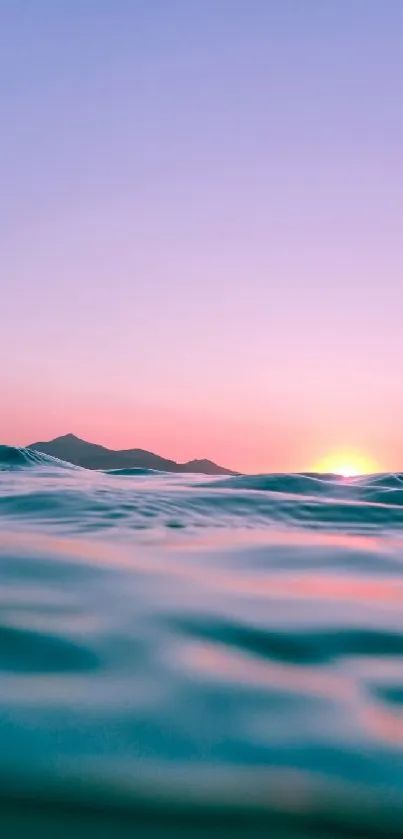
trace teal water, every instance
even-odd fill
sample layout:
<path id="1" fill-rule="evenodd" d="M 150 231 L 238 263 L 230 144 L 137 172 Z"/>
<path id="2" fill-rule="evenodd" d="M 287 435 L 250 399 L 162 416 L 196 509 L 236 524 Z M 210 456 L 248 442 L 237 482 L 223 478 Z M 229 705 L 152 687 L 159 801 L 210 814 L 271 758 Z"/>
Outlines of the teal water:
<path id="1" fill-rule="evenodd" d="M 272 475 L 219 478 L 133 471 L 121 473 L 90 472 L 29 451 L 0 447 L 0 824 L 2 837 L 153 837 L 249 836 L 254 837 L 402 837 L 403 829 L 403 476 L 383 475 L 346 481 L 329 475 Z"/>

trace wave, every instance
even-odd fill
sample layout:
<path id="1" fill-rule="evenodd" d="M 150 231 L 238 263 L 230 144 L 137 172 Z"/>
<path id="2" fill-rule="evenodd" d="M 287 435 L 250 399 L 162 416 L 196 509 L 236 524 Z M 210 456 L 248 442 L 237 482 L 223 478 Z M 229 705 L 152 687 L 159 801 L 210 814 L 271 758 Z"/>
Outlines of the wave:
<path id="1" fill-rule="evenodd" d="M 126 477 L 149 476 L 159 476 L 172 474 L 163 471 L 138 467 L 132 467 L 130 468 L 126 468 L 103 470 L 98 470 L 104 472 L 104 474 L 111 475 Z"/>
<path id="2" fill-rule="evenodd" d="M 294 473 L 245 474 L 228 477 L 216 477 L 198 482 L 198 488 L 275 493 L 284 495 L 331 498 L 361 498 L 369 500 L 385 499 L 385 492 L 393 491 L 394 504 L 403 491 L 403 473 L 385 473 L 346 478 L 330 473 Z M 0 445 L 0 470 L 39 467 L 43 465 L 74 470 L 88 471 L 93 475 L 99 473 L 112 476 L 133 477 L 143 476 L 156 477 L 189 477 L 187 473 L 173 473 L 157 470 L 137 467 L 103 470 L 89 470 L 29 448 Z M 388 500 L 391 504 L 392 496 Z"/>
<path id="3" fill-rule="evenodd" d="M 242 475 L 232 476 L 228 478 L 220 479 L 220 487 L 232 490 L 240 490 L 266 492 L 276 492 L 284 494 L 311 495 L 323 494 L 329 485 L 337 484 L 336 477 L 316 474 L 300 473 L 275 473 L 271 474 Z M 214 481 L 204 485 L 213 486 Z"/>
<path id="4" fill-rule="evenodd" d="M 69 470 L 81 470 L 82 467 L 77 466 L 36 450 L 22 447 L 15 447 L 4 445 L 0 445 L 0 471 L 11 471 L 18 469 L 39 468 L 43 466 Z"/>
<path id="5" fill-rule="evenodd" d="M 208 486 L 189 479 L 189 475 L 152 474 L 123 476 L 71 467 L 70 471 L 56 463 L 45 464 L 41 461 L 39 467 L 19 471 L 24 480 L 5 485 L 0 498 L 0 514 L 14 520 L 21 528 L 33 522 L 71 528 L 81 532 L 142 530 L 171 529 L 245 528 L 249 530 L 275 527 L 355 533 L 366 533 L 370 531 L 397 532 L 403 529 L 403 503 L 401 490 L 370 490 L 361 494 L 349 487 L 342 487 L 339 494 L 293 494 L 282 491 L 246 489 L 224 486 L 225 482 L 217 481 Z"/>
<path id="6" fill-rule="evenodd" d="M 184 474 L 162 472 L 139 468 L 102 471 L 88 470 L 29 449 L 0 446 L 0 471 L 9 475 L 26 474 L 22 482 L 13 481 L 0 496 L 0 514 L 17 521 L 20 527 L 29 522 L 49 522 L 87 532 L 126 529 L 137 530 L 215 528 L 296 528 L 363 533 L 376 530 L 397 532 L 403 528 L 403 477 L 399 472 L 351 479 L 312 473 L 243 475 L 205 480 Z"/>
<path id="7" fill-rule="evenodd" d="M 345 478 L 332 474 L 306 473 L 280 474 L 243 475 L 227 478 L 205 483 L 205 487 L 219 487 L 223 490 L 242 492 L 268 493 L 309 499 L 312 498 L 321 499 L 325 502 L 336 500 L 346 502 L 385 504 L 389 506 L 403 506 L 403 473 L 390 473 L 349 478 Z"/>
<path id="8" fill-rule="evenodd" d="M 83 466 L 79 466 L 33 449 L 21 447 L 15 447 L 4 445 L 0 445 L 0 471 L 10 471 L 17 469 L 46 466 L 58 469 L 66 469 L 86 471 L 92 474 L 99 473 L 114 476 L 130 477 L 145 476 L 159 476 L 171 474 L 163 471 L 138 467 L 103 470 L 99 470 L 87 469 Z"/>
<path id="9" fill-rule="evenodd" d="M 23 468 L 37 467 L 42 465 L 71 466 L 71 464 L 65 464 L 53 457 L 36 451 L 32 449 L 7 446 L 8 445 L 0 445 L 0 470 L 11 470 Z"/>

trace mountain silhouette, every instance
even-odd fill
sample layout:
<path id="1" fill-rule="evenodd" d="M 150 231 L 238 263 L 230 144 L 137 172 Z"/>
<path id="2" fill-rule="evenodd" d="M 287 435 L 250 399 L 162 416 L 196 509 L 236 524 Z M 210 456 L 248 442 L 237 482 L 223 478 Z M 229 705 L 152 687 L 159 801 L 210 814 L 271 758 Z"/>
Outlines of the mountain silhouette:
<path id="1" fill-rule="evenodd" d="M 195 460 L 181 464 L 141 449 L 112 450 L 100 445 L 91 443 L 83 440 L 70 433 L 47 441 L 32 443 L 28 448 L 50 455 L 72 464 L 95 470 L 110 470 L 135 468 L 184 473 L 199 473 L 209 475 L 235 475 L 234 471 L 222 467 L 207 459 Z"/>

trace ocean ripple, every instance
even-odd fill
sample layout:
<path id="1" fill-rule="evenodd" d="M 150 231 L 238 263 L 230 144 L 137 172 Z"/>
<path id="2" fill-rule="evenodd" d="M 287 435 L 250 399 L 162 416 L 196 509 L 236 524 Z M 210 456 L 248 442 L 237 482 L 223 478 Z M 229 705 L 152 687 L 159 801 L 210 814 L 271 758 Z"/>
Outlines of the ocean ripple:
<path id="1" fill-rule="evenodd" d="M 25 836 L 169 837 L 238 836 L 329 839 L 333 837 L 399 837 L 403 835 L 403 626 L 402 475 L 379 475 L 349 480 L 330 475 L 265 475 L 216 478 L 132 470 L 113 473 L 88 471 L 27 450 L 0 447 L 0 819 L 6 839 Z"/>

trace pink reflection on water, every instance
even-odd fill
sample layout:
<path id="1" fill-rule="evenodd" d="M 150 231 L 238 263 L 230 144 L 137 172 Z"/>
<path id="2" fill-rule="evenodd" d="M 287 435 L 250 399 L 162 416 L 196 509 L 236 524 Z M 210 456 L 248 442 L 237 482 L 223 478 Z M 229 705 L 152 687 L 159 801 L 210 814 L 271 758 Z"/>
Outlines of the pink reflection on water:
<path id="1" fill-rule="evenodd" d="M 277 691 L 284 691 L 309 697 L 315 696 L 326 700 L 344 703 L 348 705 L 356 720 L 357 730 L 363 728 L 375 739 L 400 749 L 403 743 L 403 710 L 373 703 L 370 696 L 365 694 L 358 680 L 347 672 L 343 674 L 321 670 L 304 665 L 279 663 L 269 659 L 260 660 L 243 651 L 235 651 L 219 643 L 213 644 L 206 642 L 191 642 L 181 647 L 179 655 L 180 662 L 187 670 L 196 673 L 198 677 L 207 678 L 215 682 L 231 682 L 253 687 L 269 688 L 270 692 Z"/>
<path id="2" fill-rule="evenodd" d="M 262 534 L 256 536 L 256 544 L 270 548 L 267 569 L 263 564 L 248 570 L 248 544 L 253 558 L 253 533 L 246 533 L 236 542 L 239 552 L 230 552 L 231 564 L 217 566 L 209 562 L 209 557 L 216 560 L 218 555 L 197 550 L 202 545 L 211 544 L 216 548 L 225 546 L 225 537 L 220 534 L 206 534 L 196 542 L 197 548 L 185 550 L 187 540 L 175 544 L 175 550 L 170 536 L 152 537 L 136 533 L 133 542 L 113 540 L 108 536 L 103 539 L 77 536 L 47 535 L 36 533 L 0 533 L 0 547 L 15 549 L 29 554 L 36 553 L 49 561 L 85 561 L 95 566 L 106 566 L 139 572 L 155 577 L 177 579 L 184 586 L 190 585 L 201 593 L 206 590 L 226 596 L 234 595 L 262 600 L 284 599 L 353 602 L 376 606 L 383 605 L 403 606 L 403 582 L 402 578 L 349 573 L 343 569 L 326 569 L 326 546 L 359 546 L 358 550 L 377 550 L 378 540 L 368 537 L 348 537 L 336 534 L 314 536 L 310 534 L 273 534 L 262 543 Z M 279 570 L 270 566 L 270 557 L 274 555 L 276 545 L 299 545 L 305 541 L 311 548 L 318 544 L 324 546 L 322 570 L 300 570 L 294 569 Z M 226 561 L 228 555 L 224 552 L 218 556 Z M 232 560 L 235 556 L 237 560 L 236 568 Z"/>
<path id="3" fill-rule="evenodd" d="M 370 732 L 372 736 L 400 749 L 403 744 L 403 709 L 393 709 L 378 705 L 369 705 L 363 709 L 362 721 L 365 726 Z"/>
<path id="4" fill-rule="evenodd" d="M 335 573 L 321 574 L 310 572 L 295 574 L 290 572 L 282 574 L 270 574 L 270 578 L 257 580 L 246 578 L 234 580 L 230 584 L 231 590 L 236 590 L 256 596 L 271 598 L 293 598 L 300 599 L 357 601 L 376 604 L 376 602 L 403 603 L 403 582 L 398 580 L 385 580 L 379 577 L 368 579 L 361 577 L 341 577 Z"/>
<path id="5" fill-rule="evenodd" d="M 277 529 L 245 529 L 239 528 L 235 530 L 217 529 L 207 530 L 189 533 L 183 532 L 170 533 L 169 547 L 178 550 L 195 550 L 207 548 L 220 550 L 224 548 L 237 549 L 248 545 L 260 546 L 269 545 L 273 547 L 278 546 L 295 546 L 320 547 L 346 549 L 353 551 L 377 552 L 381 549 L 385 550 L 388 543 L 394 546 L 403 546 L 403 539 L 389 537 L 388 542 L 382 537 L 372 535 L 316 532 L 309 530 L 290 529 L 284 531 Z"/>
<path id="6" fill-rule="evenodd" d="M 179 655 L 181 663 L 194 671 L 215 681 L 219 680 L 240 682 L 246 685 L 260 686 L 300 693 L 310 696 L 315 695 L 346 702 L 356 701 L 359 697 L 359 692 L 354 682 L 342 675 L 295 664 L 279 663 L 269 659 L 260 660 L 247 653 L 234 651 L 219 643 L 213 645 L 206 642 L 192 642 L 182 646 Z"/>

